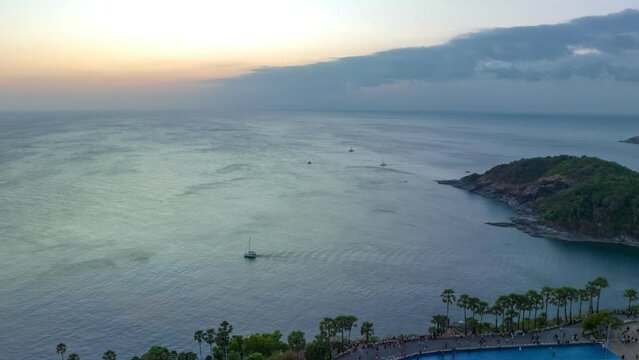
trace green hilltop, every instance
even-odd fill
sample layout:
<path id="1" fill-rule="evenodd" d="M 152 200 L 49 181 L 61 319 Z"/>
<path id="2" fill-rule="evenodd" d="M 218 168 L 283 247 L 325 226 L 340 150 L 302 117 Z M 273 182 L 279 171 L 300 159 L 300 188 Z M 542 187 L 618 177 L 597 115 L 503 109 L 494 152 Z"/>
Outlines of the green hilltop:
<path id="1" fill-rule="evenodd" d="M 518 160 L 508 164 L 496 166 L 482 175 L 472 174 L 461 181 L 490 186 L 517 199 L 517 203 L 527 205 L 534 211 L 541 221 L 553 227 L 601 238 L 624 236 L 639 238 L 639 173 L 613 162 L 586 156 L 579 157 L 563 155 L 560 156 L 544 157 Z"/>

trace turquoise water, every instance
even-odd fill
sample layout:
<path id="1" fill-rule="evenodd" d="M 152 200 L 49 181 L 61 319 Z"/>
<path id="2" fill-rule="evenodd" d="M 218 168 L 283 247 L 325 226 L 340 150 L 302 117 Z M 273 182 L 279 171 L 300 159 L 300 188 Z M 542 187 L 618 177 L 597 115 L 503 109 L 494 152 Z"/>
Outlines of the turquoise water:
<path id="1" fill-rule="evenodd" d="M 592 345 L 576 345 L 552 347 L 539 347 L 523 348 L 520 350 L 516 348 L 496 350 L 458 351 L 455 355 L 447 353 L 443 356 L 437 354 L 419 357 L 420 360 L 432 360 L 436 359 L 457 360 L 539 360 L 544 359 L 567 360 L 604 360 L 602 359 L 616 360 L 621 359 L 603 348 L 599 345 L 594 344 Z"/>
<path id="2" fill-rule="evenodd" d="M 492 301 L 499 294 L 524 291 L 543 286 L 580 286 L 597 275 L 607 276 L 612 286 L 603 292 L 602 304 L 624 306 L 623 289 L 639 287 L 635 272 L 639 251 L 622 247 L 569 243 L 533 238 L 514 230 L 487 226 L 486 221 L 505 221 L 512 212 L 503 204 L 436 183 L 436 179 L 449 179 L 523 157 L 558 154 L 597 155 L 639 170 L 639 147 L 617 141 L 639 133 L 638 118 L 360 113 L 268 113 L 234 114 L 173 112 L 157 113 L 0 113 L 0 353 L 0 359 L 49 357 L 61 341 L 84 358 L 96 358 L 110 347 L 125 359 L 157 342 L 181 350 L 196 350 L 192 332 L 229 320 L 239 332 L 301 329 L 313 335 L 321 318 L 349 312 L 374 323 L 378 335 L 425 331 L 432 315 L 446 311 L 438 295 L 447 286 Z M 249 235 L 260 256 L 254 262 L 243 259 Z M 382 160 L 390 165 L 384 168 L 377 166 Z"/>

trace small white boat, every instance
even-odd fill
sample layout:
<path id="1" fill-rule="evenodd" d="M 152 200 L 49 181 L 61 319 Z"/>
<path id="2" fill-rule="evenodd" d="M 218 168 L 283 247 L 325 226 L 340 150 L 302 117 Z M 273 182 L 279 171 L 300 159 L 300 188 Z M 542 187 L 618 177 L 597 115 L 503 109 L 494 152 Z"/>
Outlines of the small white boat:
<path id="1" fill-rule="evenodd" d="M 251 238 L 249 237 L 248 249 L 246 253 L 245 251 L 244 258 L 252 259 L 254 259 L 257 257 L 257 253 L 256 252 L 251 250 Z"/>

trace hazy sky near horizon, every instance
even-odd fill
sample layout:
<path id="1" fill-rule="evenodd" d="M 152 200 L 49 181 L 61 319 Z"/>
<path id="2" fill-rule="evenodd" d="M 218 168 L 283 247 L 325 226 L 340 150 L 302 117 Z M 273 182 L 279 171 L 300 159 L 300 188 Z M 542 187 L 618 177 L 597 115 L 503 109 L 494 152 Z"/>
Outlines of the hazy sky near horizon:
<path id="1" fill-rule="evenodd" d="M 226 1 L 184 0 L 180 1 L 144 0 L 55 0 L 2 0 L 0 7 L 0 109 L 176 108 L 218 106 L 232 104 L 251 107 L 251 94 L 241 94 L 234 85 L 235 94 L 241 101 L 218 96 L 225 83 L 214 80 L 230 78 L 232 83 L 238 76 L 264 67 L 286 69 L 292 66 L 320 63 L 345 57 L 360 56 L 390 49 L 441 45 L 460 35 L 486 29 L 561 23 L 584 16 L 604 15 L 630 8 L 639 8 L 639 0 L 559 0 L 430 0 L 358 1 L 320 0 Z M 419 80 L 419 87 L 429 86 L 435 79 L 397 78 L 395 82 L 354 85 L 373 92 L 385 91 L 403 81 Z M 315 105 L 306 102 L 282 104 L 273 107 L 349 107 L 342 104 L 327 102 Z M 460 85 L 467 92 L 479 83 Z M 239 77 L 243 83 L 254 78 L 244 76 Z M 358 106 L 367 108 L 366 101 L 361 100 Z"/>

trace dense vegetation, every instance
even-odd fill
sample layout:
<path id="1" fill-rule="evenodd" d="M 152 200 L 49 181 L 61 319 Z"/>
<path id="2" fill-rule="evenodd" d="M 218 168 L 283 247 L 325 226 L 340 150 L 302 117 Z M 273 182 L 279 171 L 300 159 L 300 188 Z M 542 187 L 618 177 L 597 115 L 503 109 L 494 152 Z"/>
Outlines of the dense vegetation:
<path id="1" fill-rule="evenodd" d="M 459 332 L 481 334 L 491 332 L 506 333 L 518 330 L 526 330 L 564 324 L 584 318 L 583 328 L 596 335 L 603 327 L 617 323 L 616 319 L 607 312 L 599 312 L 599 301 L 603 290 L 609 286 L 607 279 L 598 276 L 581 288 L 561 287 L 557 288 L 543 287 L 540 291 L 532 290 L 520 294 L 514 293 L 498 296 L 492 304 L 467 294 L 456 295 L 454 289 L 445 289 L 441 294 L 441 300 L 445 305 L 446 313 L 432 316 L 430 334 L 435 337 Z M 297 330 L 290 332 L 284 343 L 282 332 L 276 331 L 269 333 L 255 333 L 248 336 L 233 335 L 233 326 L 225 320 L 216 329 L 196 330 L 193 337 L 197 352 L 176 352 L 162 346 L 152 346 L 145 354 L 131 358 L 132 360 L 331 360 L 337 354 L 347 350 L 354 342 L 351 338 L 351 331 L 357 327 L 357 317 L 350 315 L 341 315 L 334 318 L 326 317 L 320 321 L 318 333 L 313 340 L 307 343 L 304 332 Z M 364 321 L 359 327 L 360 338 L 356 342 L 376 341 L 372 322 Z M 626 289 L 622 296 L 628 300 L 628 312 L 637 314 L 639 305 L 633 305 L 639 296 L 635 289 Z M 463 314 L 463 325 L 451 325 L 449 314 L 451 305 L 459 308 Z M 56 346 L 56 352 L 65 360 L 66 345 L 62 342 Z M 115 351 L 109 350 L 102 355 L 102 360 L 117 360 Z M 75 352 L 67 355 L 66 360 L 81 360 Z"/>
<path id="2" fill-rule="evenodd" d="M 616 163 L 592 157 L 577 157 L 563 155 L 551 157 L 524 159 L 495 167 L 482 176 L 466 177 L 472 181 L 481 181 L 497 184 L 517 194 L 523 201 L 530 201 L 530 205 L 544 222 L 559 228 L 602 238 L 606 237 L 627 236 L 639 238 L 639 173 L 631 170 Z"/>

